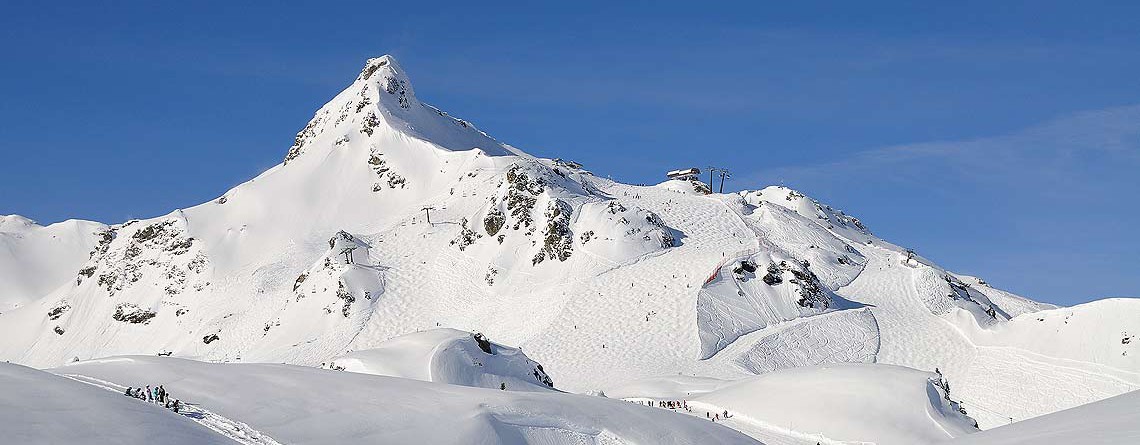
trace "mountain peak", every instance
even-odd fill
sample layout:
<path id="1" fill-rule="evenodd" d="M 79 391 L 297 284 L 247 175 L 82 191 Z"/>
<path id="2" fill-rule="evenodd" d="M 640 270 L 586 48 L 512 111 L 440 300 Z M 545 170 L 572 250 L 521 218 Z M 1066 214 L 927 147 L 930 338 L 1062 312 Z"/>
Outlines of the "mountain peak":
<path id="1" fill-rule="evenodd" d="M 352 139 L 349 135 L 364 135 L 367 139 L 378 138 L 389 130 L 428 142 L 448 151 L 480 150 L 489 155 L 518 155 L 517 151 L 495 140 L 468 122 L 454 117 L 439 109 L 420 102 L 415 96 L 410 80 L 392 55 L 369 58 L 358 76 L 351 85 L 317 111 L 314 117 L 297 135 L 285 158 L 286 163 L 300 156 L 307 146 L 314 145 L 327 147 L 338 146 Z M 318 141 L 323 134 L 331 135 Z"/>
<path id="2" fill-rule="evenodd" d="M 387 66 L 390 69 L 395 68 L 399 71 L 398 64 L 393 56 L 389 55 L 383 55 L 381 56 L 367 59 L 364 67 L 360 76 L 361 80 L 367 80 L 379 69 Z"/>
<path id="3" fill-rule="evenodd" d="M 24 230 L 31 227 L 38 226 L 38 225 L 35 221 L 23 216 L 15 214 L 10 215 L 0 215 L 0 232 Z"/>
<path id="4" fill-rule="evenodd" d="M 394 57 L 389 55 L 382 56 L 368 59 L 358 77 L 356 82 L 375 86 L 392 95 L 397 95 L 402 107 L 407 108 L 407 104 L 414 101 L 414 93 L 409 79 Z"/>

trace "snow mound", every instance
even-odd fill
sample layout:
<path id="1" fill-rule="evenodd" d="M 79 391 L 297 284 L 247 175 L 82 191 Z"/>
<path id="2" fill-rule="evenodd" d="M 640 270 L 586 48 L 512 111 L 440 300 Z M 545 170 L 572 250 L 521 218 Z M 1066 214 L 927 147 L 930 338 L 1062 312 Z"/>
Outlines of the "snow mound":
<path id="1" fill-rule="evenodd" d="M 576 226 L 582 248 L 605 258 L 628 259 L 675 246 L 680 238 L 680 234 L 665 225 L 657 214 L 641 207 L 624 205 L 620 200 L 586 203 L 578 210 Z"/>
<path id="2" fill-rule="evenodd" d="M 996 428 L 950 441 L 948 445 L 1059 445 L 1063 444 L 1106 445 L 1131 444 L 1140 443 L 1140 391 L 1134 391 L 1107 399 L 1027 420 Z"/>
<path id="3" fill-rule="evenodd" d="M 353 352 L 333 359 L 329 364 L 329 368 L 360 373 L 398 377 L 425 381 L 486 388 L 531 391 L 549 390 L 553 388 L 553 383 L 541 365 L 529 359 L 521 350 L 491 342 L 481 335 L 453 329 L 442 328 L 408 334 L 388 340 L 376 348 Z"/>
<path id="4" fill-rule="evenodd" d="M 5 443 L 32 444 L 152 444 L 158 442 L 166 444 L 232 444 L 231 440 L 197 424 L 188 418 L 157 406 L 46 372 L 12 364 L 0 363 L 0 429 Z"/>
<path id="5" fill-rule="evenodd" d="M 755 191 L 743 191 L 739 193 L 749 204 L 758 205 L 765 202 L 778 205 L 793 211 L 817 224 L 841 234 L 846 238 L 857 241 L 862 241 L 872 236 L 870 230 L 864 226 L 860 220 L 828 205 L 823 204 L 798 191 L 782 186 L 770 186 L 761 190 Z"/>
<path id="6" fill-rule="evenodd" d="M 220 364 L 165 357 L 119 357 L 71 364 L 52 370 L 57 373 L 95 378 L 121 385 L 162 382 L 168 391 L 226 418 L 237 420 L 283 444 L 353 443 L 513 444 L 755 444 L 754 440 L 731 429 L 710 422 L 603 397 L 567 394 L 553 391 L 525 392 L 469 387 L 281 364 Z"/>
<path id="7" fill-rule="evenodd" d="M 697 180 L 668 180 L 653 186 L 657 188 L 668 190 L 687 195 L 699 196 L 708 195 L 712 193 L 707 184 Z"/>

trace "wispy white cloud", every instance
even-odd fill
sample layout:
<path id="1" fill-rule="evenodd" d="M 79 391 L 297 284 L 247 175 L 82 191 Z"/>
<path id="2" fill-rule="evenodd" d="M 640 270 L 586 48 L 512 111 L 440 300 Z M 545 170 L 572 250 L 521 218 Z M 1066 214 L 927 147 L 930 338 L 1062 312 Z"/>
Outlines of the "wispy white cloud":
<path id="1" fill-rule="evenodd" d="M 1130 177 L 1134 186 L 1140 184 L 1140 131 L 1140 104 L 1101 110 L 1083 112 L 1058 118 L 1006 135 L 959 141 L 926 142 L 869 149 L 843 158 L 800 165 L 777 167 L 757 172 L 754 178 L 770 182 L 774 178 L 794 183 L 817 184 L 856 179 L 887 181 L 912 181 L 938 179 L 930 175 L 952 175 L 954 182 L 968 182 L 1015 187 L 1024 186 L 1050 188 L 1062 186 L 1083 190 L 1099 188 L 1106 182 L 1127 183 Z"/>

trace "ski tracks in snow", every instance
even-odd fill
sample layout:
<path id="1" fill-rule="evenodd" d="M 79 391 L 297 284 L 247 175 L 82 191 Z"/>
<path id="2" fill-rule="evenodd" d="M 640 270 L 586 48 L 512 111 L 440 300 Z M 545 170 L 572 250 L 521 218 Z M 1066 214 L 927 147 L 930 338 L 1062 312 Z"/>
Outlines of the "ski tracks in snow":
<path id="1" fill-rule="evenodd" d="M 197 405 L 184 403 L 185 409 L 178 414 L 186 417 L 243 445 L 282 445 L 272 438 L 242 422 L 227 418 Z M 62 374 L 62 376 L 83 383 L 101 388 L 121 394 L 125 392 L 126 387 L 107 381 L 87 376 L 75 374 Z"/>

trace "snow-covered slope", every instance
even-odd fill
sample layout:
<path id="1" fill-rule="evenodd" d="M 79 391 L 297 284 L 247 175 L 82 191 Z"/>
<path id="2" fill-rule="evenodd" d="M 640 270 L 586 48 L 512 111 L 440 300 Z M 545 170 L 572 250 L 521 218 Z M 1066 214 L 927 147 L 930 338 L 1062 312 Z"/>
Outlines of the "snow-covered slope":
<path id="1" fill-rule="evenodd" d="M 1070 444 L 1093 445 L 1112 445 L 1140 443 L 1140 392 L 1135 391 L 1096 402 L 968 436 L 948 442 L 953 445 L 1066 445 Z"/>
<path id="2" fill-rule="evenodd" d="M 940 375 L 896 366 L 869 364 L 852 364 L 788 369 L 735 381 L 712 382 L 694 379 L 653 379 L 606 389 L 606 395 L 636 400 L 681 400 L 691 408 L 691 414 L 703 417 L 708 413 L 722 413 L 719 421 L 764 440 L 892 444 L 927 444 L 975 433 L 974 420 L 959 412 Z"/>
<path id="3" fill-rule="evenodd" d="M 97 241 L 97 234 L 106 228 L 101 224 L 88 221 L 70 220 L 45 226 L 18 215 L 0 215 L 0 313 L 4 312 L 37 299 L 75 279 L 75 273 L 88 258 L 93 247 Z"/>
<path id="4" fill-rule="evenodd" d="M 926 371 L 941 370 L 971 415 L 985 428 L 1055 411 L 1140 388 L 1137 342 L 1122 343 L 1122 333 L 1140 332 L 1140 317 L 1107 316 L 1140 312 L 1138 299 L 1060 309 L 1100 322 L 1095 329 L 1067 329 L 1065 322 L 1032 322 L 1035 311 L 1053 308 L 991 287 L 981 279 L 957 275 L 876 236 L 857 218 L 784 187 L 715 195 L 687 180 L 645 187 L 628 185 L 595 176 L 571 161 L 536 159 L 479 131 L 473 125 L 419 101 L 399 64 L 387 56 L 369 60 L 350 85 L 317 111 L 280 164 L 211 201 L 154 218 L 86 228 L 93 242 L 67 250 L 76 263 L 52 262 L 53 284 L 29 287 L 12 280 L 30 266 L 4 267 L 0 288 L 35 289 L 19 308 L 0 312 L 0 358 L 41 367 L 118 354 L 166 354 L 210 360 L 318 365 L 355 357 L 363 367 L 378 366 L 363 353 L 401 335 L 443 327 L 482 333 L 504 344 L 519 345 L 563 390 L 580 391 L 653 376 L 682 374 L 732 380 L 793 367 L 853 362 L 898 364 Z M 484 387 L 495 378 L 481 377 L 466 383 Z"/>
<path id="5" fill-rule="evenodd" d="M 480 334 L 444 328 L 403 335 L 387 341 L 373 349 L 355 351 L 334 359 L 328 364 L 329 368 L 361 373 L 398 377 L 433 382 L 498 389 L 533 391 L 551 390 L 554 385 L 541 365 L 530 360 L 521 350 L 492 342 Z"/>
<path id="6" fill-rule="evenodd" d="M 177 415 L 154 404 L 144 402 L 46 372 L 12 364 L 0 363 L 0 431 L 3 443 L 22 444 L 152 444 L 156 443 L 196 445 L 201 444 L 233 444 L 231 440 L 182 416 Z"/>
<path id="7" fill-rule="evenodd" d="M 525 392 L 469 387 L 280 364 L 212 364 L 182 359 L 158 357 L 120 357 L 70 364 L 51 371 L 115 387 L 161 382 L 168 391 L 225 419 L 234 419 L 276 442 L 293 444 L 364 443 L 498 444 L 747 444 L 756 442 L 741 433 L 697 419 L 603 397 L 568 394 L 553 391 Z"/>

